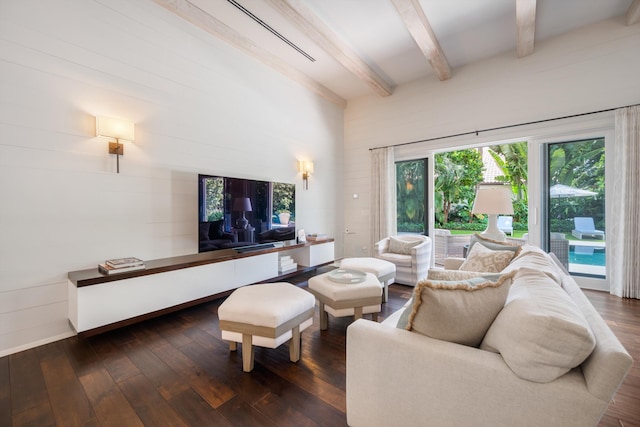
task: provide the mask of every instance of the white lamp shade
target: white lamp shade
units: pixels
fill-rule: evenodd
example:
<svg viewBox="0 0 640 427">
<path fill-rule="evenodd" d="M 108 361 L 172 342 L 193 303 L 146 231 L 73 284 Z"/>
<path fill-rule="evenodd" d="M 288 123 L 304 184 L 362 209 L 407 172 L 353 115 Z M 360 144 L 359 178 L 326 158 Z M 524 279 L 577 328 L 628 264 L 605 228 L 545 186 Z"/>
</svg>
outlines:
<svg viewBox="0 0 640 427">
<path fill-rule="evenodd" d="M 97 116 L 96 119 L 96 136 L 102 137 L 113 138 L 129 141 L 134 141 L 134 123 L 119 119 L 101 116 Z"/>
<path fill-rule="evenodd" d="M 476 197 L 474 203 L 472 211 L 473 214 L 481 213 L 482 214 L 513 214 L 512 193 L 511 188 L 506 185 L 480 185 L 477 189 Z"/>
</svg>

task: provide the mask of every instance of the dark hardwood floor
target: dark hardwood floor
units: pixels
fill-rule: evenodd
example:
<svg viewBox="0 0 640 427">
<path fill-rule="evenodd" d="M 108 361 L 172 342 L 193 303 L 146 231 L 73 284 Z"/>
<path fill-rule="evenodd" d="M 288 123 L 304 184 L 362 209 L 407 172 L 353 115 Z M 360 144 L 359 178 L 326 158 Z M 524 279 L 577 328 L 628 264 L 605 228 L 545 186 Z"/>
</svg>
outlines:
<svg viewBox="0 0 640 427">
<path fill-rule="evenodd" d="M 320 332 L 317 312 L 314 325 L 303 333 L 302 358 L 297 364 L 289 362 L 286 345 L 274 350 L 256 348 L 254 372 L 243 374 L 241 353 L 229 352 L 228 345 L 221 340 L 216 312 L 222 300 L 218 300 L 87 339 L 71 338 L 0 358 L 0 426 L 200 426 L 345 426 L 345 332 L 351 318 L 330 319 L 329 330 Z M 640 360 L 640 300 L 621 300 L 603 293 L 588 291 L 588 296 L 636 361 Z M 601 426 L 640 426 L 640 368 L 637 361 L 602 420 Z M 402 306 L 410 296 L 412 288 L 392 284 L 380 317 L 384 318 Z M 308 276 L 299 277 L 298 284 L 304 287 Z"/>
</svg>

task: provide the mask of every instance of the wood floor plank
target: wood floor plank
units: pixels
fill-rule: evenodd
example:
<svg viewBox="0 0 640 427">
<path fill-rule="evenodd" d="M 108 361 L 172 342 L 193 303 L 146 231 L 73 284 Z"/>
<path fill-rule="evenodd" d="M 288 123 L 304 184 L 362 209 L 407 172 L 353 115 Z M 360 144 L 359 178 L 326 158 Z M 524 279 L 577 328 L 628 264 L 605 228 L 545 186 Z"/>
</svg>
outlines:
<svg viewBox="0 0 640 427">
<path fill-rule="evenodd" d="M 148 426 L 187 427 L 182 419 L 166 401 L 155 388 L 151 382 L 143 375 L 140 374 L 121 381 L 118 385 L 121 390 L 143 423 Z"/>
<path fill-rule="evenodd" d="M 43 407 L 49 404 L 47 390 L 40 366 L 40 362 L 37 353 L 36 349 L 31 349 L 22 352 L 10 355 L 9 360 L 11 392 L 12 413 L 17 414 L 33 408 L 38 408 L 41 412 Z"/>
<path fill-rule="evenodd" d="M 177 373 L 184 378 L 186 382 L 214 408 L 218 407 L 226 402 L 230 399 L 235 396 L 235 392 L 228 386 L 205 375 L 198 368 L 190 359 L 170 344 L 153 349 L 154 353 Z"/>
<path fill-rule="evenodd" d="M 104 361 L 104 365 L 107 370 L 115 382 L 119 383 L 129 378 L 134 377 L 141 373 L 138 369 L 125 354 L 113 354 Z"/>
<path fill-rule="evenodd" d="M 40 362 L 49 398 L 57 425 L 70 426 L 84 426 L 95 419 L 95 414 L 80 382 L 77 377 L 62 345 L 57 343 L 47 346 L 47 353 L 43 355 Z"/>
<path fill-rule="evenodd" d="M 7 426 L 11 425 L 11 415 L 12 411 L 11 404 L 11 391 L 9 369 L 9 357 L 2 357 L 0 360 L 0 426 Z"/>
<path fill-rule="evenodd" d="M 131 351 L 126 354 L 139 371 L 145 375 L 159 391 L 167 401 L 191 389 L 190 387 L 183 379 L 148 348 L 143 347 Z"/>
<path fill-rule="evenodd" d="M 234 425 L 217 411 L 213 408 L 196 392 L 190 388 L 172 397 L 167 401 L 189 426 L 198 427 L 203 426 L 230 427 Z"/>
<path fill-rule="evenodd" d="M 219 412 L 235 426 L 252 427 L 275 427 L 279 425 L 238 396 L 235 396 L 234 398 L 228 401 L 223 405 L 218 408 Z"/>
<path fill-rule="evenodd" d="M 143 423 L 108 373 L 104 367 L 85 374 L 79 379 L 92 405 L 94 411 L 101 424 L 100 425 L 117 427 L 122 426 L 144 426 Z"/>
<path fill-rule="evenodd" d="M 56 426 L 56 424 L 51 407 L 48 402 L 42 402 L 28 409 L 14 414 L 12 415 L 12 423 L 13 427 L 43 427 Z"/>
</svg>

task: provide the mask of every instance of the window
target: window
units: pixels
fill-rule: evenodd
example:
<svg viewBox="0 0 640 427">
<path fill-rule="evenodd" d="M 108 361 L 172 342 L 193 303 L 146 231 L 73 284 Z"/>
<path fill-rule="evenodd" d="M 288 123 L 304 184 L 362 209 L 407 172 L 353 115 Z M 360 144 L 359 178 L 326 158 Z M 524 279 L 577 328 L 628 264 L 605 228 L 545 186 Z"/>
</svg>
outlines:
<svg viewBox="0 0 640 427">
<path fill-rule="evenodd" d="M 426 178 L 427 164 L 427 158 L 424 159 L 396 162 L 397 231 L 400 233 L 412 233 L 425 234 L 428 229 L 427 220 L 427 182 Z"/>
</svg>

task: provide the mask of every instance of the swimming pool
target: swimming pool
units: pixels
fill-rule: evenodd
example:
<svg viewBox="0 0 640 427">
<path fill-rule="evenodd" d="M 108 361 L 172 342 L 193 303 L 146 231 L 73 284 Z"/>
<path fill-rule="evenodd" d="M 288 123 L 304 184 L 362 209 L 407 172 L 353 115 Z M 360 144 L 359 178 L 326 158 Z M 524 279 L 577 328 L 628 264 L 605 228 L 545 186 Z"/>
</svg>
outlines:
<svg viewBox="0 0 640 427">
<path fill-rule="evenodd" d="M 606 253 L 605 248 L 601 247 L 583 246 L 578 247 L 576 246 L 570 246 L 569 257 L 569 263 L 599 266 L 606 266 Z M 578 249 L 576 254 L 576 248 Z"/>
</svg>

